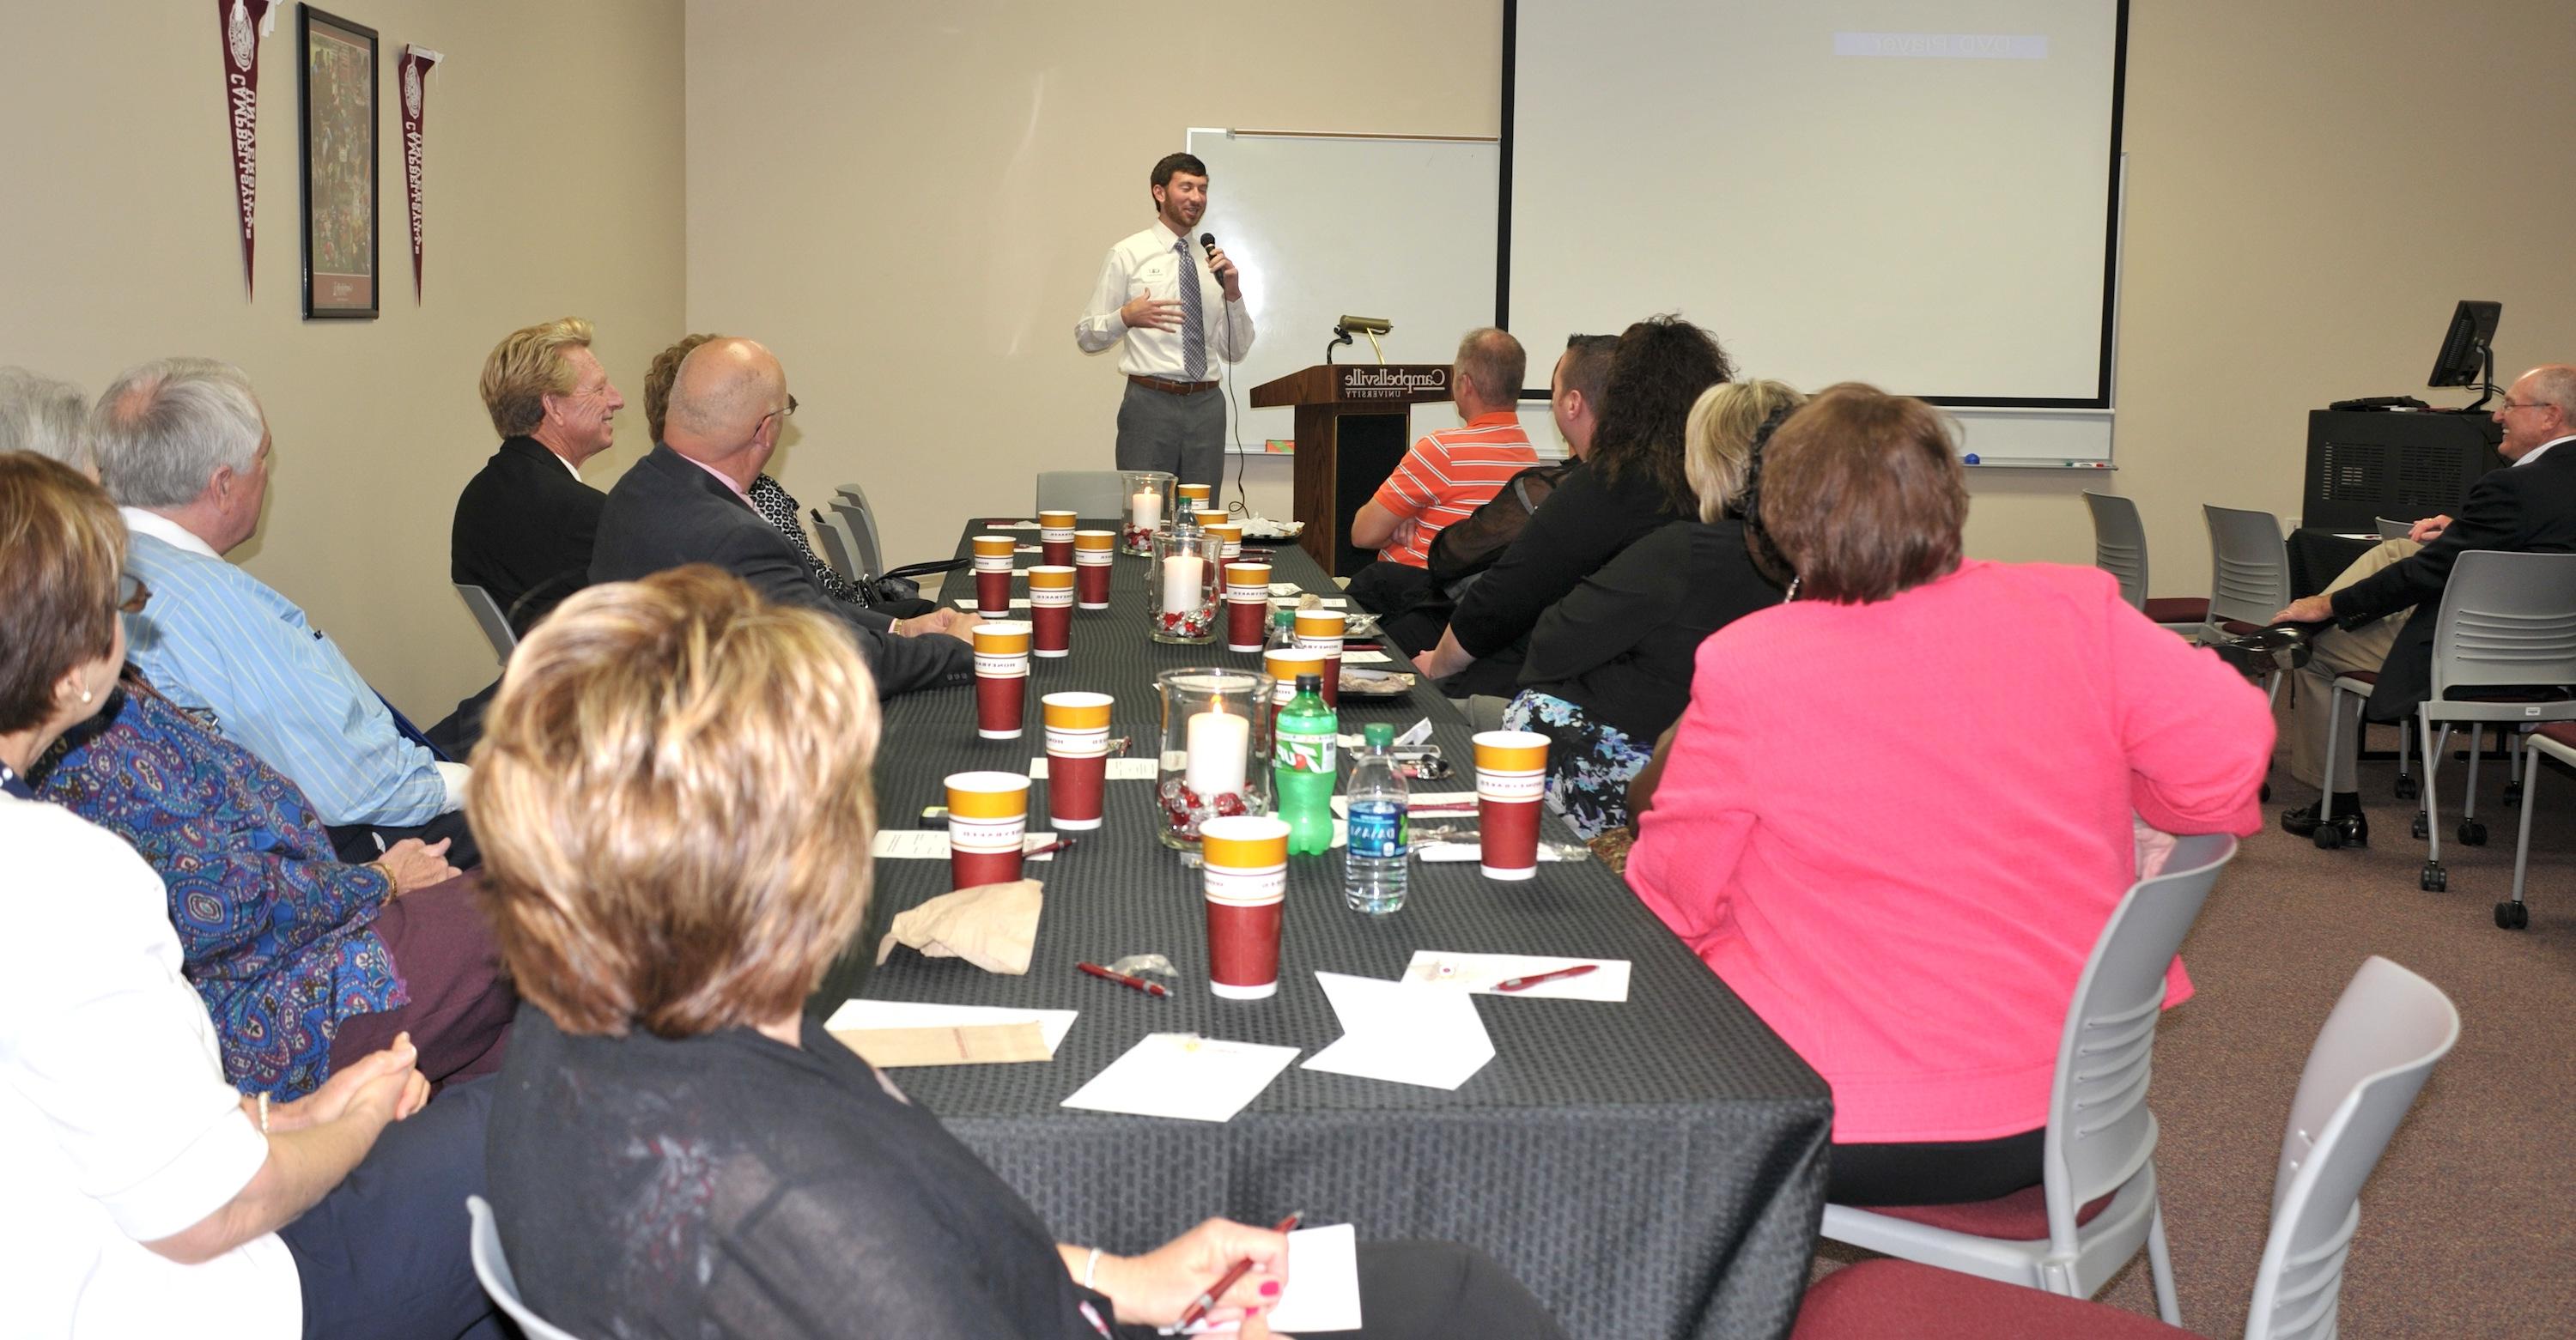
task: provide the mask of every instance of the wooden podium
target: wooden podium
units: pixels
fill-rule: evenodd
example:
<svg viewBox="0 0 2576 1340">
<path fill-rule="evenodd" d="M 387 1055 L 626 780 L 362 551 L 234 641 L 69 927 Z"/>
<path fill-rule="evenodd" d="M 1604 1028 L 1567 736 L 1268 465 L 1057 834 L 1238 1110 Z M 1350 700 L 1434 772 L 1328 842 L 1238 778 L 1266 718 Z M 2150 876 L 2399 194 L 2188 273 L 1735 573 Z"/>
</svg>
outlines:
<svg viewBox="0 0 2576 1340">
<path fill-rule="evenodd" d="M 1447 365 L 1327 365 L 1312 366 L 1253 388 L 1249 396 L 1252 407 L 1294 406 L 1293 519 L 1304 523 L 1299 543 L 1317 563 L 1336 576 L 1350 576 L 1374 560 L 1374 552 L 1351 547 L 1346 538 L 1353 516 L 1400 463 L 1411 442 L 1409 407 L 1415 403 L 1451 400 L 1451 367 Z"/>
</svg>

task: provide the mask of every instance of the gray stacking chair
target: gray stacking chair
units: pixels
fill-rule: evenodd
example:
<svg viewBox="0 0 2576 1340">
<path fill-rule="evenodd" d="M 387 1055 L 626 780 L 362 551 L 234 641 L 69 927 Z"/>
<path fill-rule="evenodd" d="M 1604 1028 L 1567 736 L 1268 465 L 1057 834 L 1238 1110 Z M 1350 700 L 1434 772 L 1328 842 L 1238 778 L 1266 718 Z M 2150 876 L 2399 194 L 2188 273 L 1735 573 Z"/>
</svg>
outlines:
<svg viewBox="0 0 2576 1340">
<path fill-rule="evenodd" d="M 2382 541 L 2411 538 L 2413 522 L 2395 520 L 2384 517 L 2374 517 L 2377 534 Z"/>
<path fill-rule="evenodd" d="M 2576 555 L 2479 551 L 2460 554 L 2446 584 L 2433 647 L 2431 698 L 2417 710 L 2417 731 L 2424 771 L 2418 835 L 2428 839 L 2428 857 L 2418 882 L 2426 892 L 2447 889 L 2447 875 L 2440 861 L 2436 770 L 2454 722 L 2467 722 L 2472 732 L 2462 820 L 2456 835 L 2464 845 L 2483 845 L 2487 831 L 2474 816 L 2480 738 L 2487 723 L 2518 734 L 2548 723 L 2576 721 Z M 2442 723 L 2438 743 L 2433 728 Z"/>
<path fill-rule="evenodd" d="M 505 665 L 515 648 L 517 636 L 489 591 L 479 585 L 455 582 L 455 587 L 501 663 Z"/>
<path fill-rule="evenodd" d="M 848 516 L 853 544 L 850 557 L 869 574 L 880 575 L 885 571 L 879 529 L 863 489 L 858 484 L 844 484 L 839 486 L 830 510 Z"/>
<path fill-rule="evenodd" d="M 2245 1334 L 2248 1340 L 2334 1340 L 2345 1267 L 2359 1222 L 2358 1195 L 2437 1064 L 2459 1038 L 2459 1012 L 2439 989 L 2400 965 L 2373 955 L 2347 985 L 2307 1056 L 2278 1157 L 2270 1230 L 2256 1274 Z M 1898 1261 L 1869 1261 L 1837 1271 L 1809 1291 L 1792 1340 L 1845 1340 L 1920 1332 L 1926 1314 L 1943 1319 L 1926 1340 L 1995 1336 L 2180 1337 L 2190 1334 L 2105 1305 L 2048 1297 Z"/>
<path fill-rule="evenodd" d="M 579 1340 L 576 1336 L 543 1320 L 520 1299 L 513 1274 L 505 1256 L 489 1204 L 476 1194 L 466 1199 L 471 1222 L 469 1250 L 471 1264 L 484 1289 L 530 1340 Z"/>
<path fill-rule="evenodd" d="M 2204 513 L 2211 540 L 2213 584 L 2204 639 L 2239 636 L 2260 631 L 2291 599 L 2286 547 L 2277 518 L 2271 513 L 2204 505 Z M 2266 681 L 2267 694 L 2276 702 L 2282 675 L 2276 670 Z"/>
<path fill-rule="evenodd" d="M 2143 524 L 2134 501 L 2122 496 L 2085 491 L 2084 495 L 2092 516 L 2096 542 L 2095 565 L 2116 576 L 2124 599 L 2158 625 L 2186 634 L 2197 632 L 2208 622 L 2208 601 L 2198 598 L 2150 597 L 2148 581 L 2149 566 Z"/>
<path fill-rule="evenodd" d="M 2146 1105 L 2154 1037 L 2166 990 L 2166 971 L 2237 843 L 2227 834 L 2181 837 L 2160 875 L 2136 883 L 2113 910 L 2074 989 L 2063 1031 L 2052 1087 L 2043 1156 L 2042 1210 L 2025 1239 L 1989 1237 L 1947 1225 L 1952 1222 L 1987 1222 L 2003 1216 L 1987 1213 L 2029 1193 L 1981 1206 L 1862 1208 L 1828 1204 L 1823 1214 L 1822 1237 L 1908 1260 L 2082 1299 L 2095 1293 L 2146 1246 L 2161 1317 L 2169 1324 L 2181 1324 L 2154 1173 L 2157 1121 Z"/>
<path fill-rule="evenodd" d="M 860 580 L 862 571 L 855 555 L 857 544 L 846 516 L 837 508 L 829 512 L 818 510 L 812 512 L 816 535 L 826 562 L 843 578 L 854 582 Z"/>
<path fill-rule="evenodd" d="M 2527 908 L 2524 898 L 2533 810 L 2541 760 L 2545 756 L 2565 764 L 2576 765 L 2576 723 L 2554 723 L 2542 726 L 2526 740 L 2524 754 L 2525 766 L 2513 883 L 2510 898 L 2495 905 L 2496 926 L 2503 929 L 2527 929 Z"/>
<path fill-rule="evenodd" d="M 1088 471 L 1045 471 L 1037 474 L 1035 507 L 1040 510 L 1073 509 L 1079 518 L 1089 520 L 1109 520 L 1121 516 L 1123 503 L 1122 475 L 1116 470 L 1092 470 Z"/>
</svg>

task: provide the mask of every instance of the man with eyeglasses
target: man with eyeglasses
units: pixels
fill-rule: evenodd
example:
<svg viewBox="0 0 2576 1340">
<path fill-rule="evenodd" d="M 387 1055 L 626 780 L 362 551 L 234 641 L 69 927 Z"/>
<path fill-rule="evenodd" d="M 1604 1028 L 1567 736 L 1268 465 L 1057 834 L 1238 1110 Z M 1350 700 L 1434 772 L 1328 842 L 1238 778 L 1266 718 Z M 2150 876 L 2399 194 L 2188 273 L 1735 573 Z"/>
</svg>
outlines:
<svg viewBox="0 0 2576 1340">
<path fill-rule="evenodd" d="M 2576 439 L 2576 365 L 2538 366 L 2517 379 L 2492 416 L 2504 431 L 2498 450 L 2509 464 L 2477 481 L 2456 516 L 2435 516 L 2416 523 L 2408 540 L 2384 542 L 2354 562 L 2324 592 L 2295 601 L 2270 622 L 2300 624 L 2334 623 L 2313 637 L 2311 660 L 2302 668 L 2293 727 L 2292 774 L 2311 787 L 2321 785 L 2333 678 L 2356 670 L 2380 673 L 2364 715 L 2376 721 L 2402 721 L 2429 697 L 2433 637 L 2447 580 L 2458 554 L 2475 551 L 2576 553 L 2576 449 L 2565 446 Z M 2290 833 L 2309 837 L 2327 820 L 2344 821 L 2346 845 L 2365 845 L 2368 831 L 2356 790 L 2340 790 L 2315 805 L 2284 811 L 2280 823 Z M 2354 786 L 2361 730 L 2338 731 L 2334 773 L 2338 786 Z M 2411 608 L 2415 615 L 2400 628 L 2394 616 Z"/>
<path fill-rule="evenodd" d="M 581 318 L 567 317 L 515 330 L 493 347 L 481 372 L 480 393 L 501 443 L 491 458 L 464 488 L 457 502 L 451 530 L 451 580 L 485 589 L 516 632 L 523 634 L 556 604 L 586 583 L 596 529 L 606 495 L 580 479 L 581 465 L 614 444 L 614 417 L 626 404 L 591 348 L 593 327 Z"/>
<path fill-rule="evenodd" d="M 742 578 L 769 600 L 815 610 L 843 620 L 874 673 L 881 696 L 972 682 L 972 654 L 957 610 L 945 610 L 903 620 L 832 598 L 788 539 L 757 512 L 749 492 L 771 457 L 794 407 L 780 362 L 756 341 L 719 337 L 688 351 L 672 381 L 660 443 L 615 484 L 603 510 L 589 570 L 592 582 L 631 580 L 690 563 L 709 563 Z"/>
</svg>

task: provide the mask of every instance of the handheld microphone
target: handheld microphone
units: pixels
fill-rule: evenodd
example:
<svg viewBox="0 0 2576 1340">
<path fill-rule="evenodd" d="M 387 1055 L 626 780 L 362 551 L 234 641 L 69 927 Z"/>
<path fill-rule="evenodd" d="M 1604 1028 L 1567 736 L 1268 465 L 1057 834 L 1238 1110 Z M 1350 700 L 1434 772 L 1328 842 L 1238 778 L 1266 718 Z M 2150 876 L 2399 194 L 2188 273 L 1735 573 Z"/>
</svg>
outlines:
<svg viewBox="0 0 2576 1340">
<path fill-rule="evenodd" d="M 1216 245 L 1216 241 L 1212 232 L 1202 232 L 1199 239 L 1210 260 L 1213 261 Z"/>
</svg>

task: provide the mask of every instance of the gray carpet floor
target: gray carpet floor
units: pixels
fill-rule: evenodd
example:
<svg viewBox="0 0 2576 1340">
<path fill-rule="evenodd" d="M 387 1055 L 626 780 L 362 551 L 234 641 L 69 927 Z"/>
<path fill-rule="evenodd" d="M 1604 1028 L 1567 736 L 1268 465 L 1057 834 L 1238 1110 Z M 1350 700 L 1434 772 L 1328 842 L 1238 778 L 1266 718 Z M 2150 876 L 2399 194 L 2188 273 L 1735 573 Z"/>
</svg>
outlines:
<svg viewBox="0 0 2576 1340">
<path fill-rule="evenodd" d="M 2425 844 L 2409 836 L 2415 804 L 2392 798 L 2393 762 L 2364 763 L 2361 789 L 2372 832 L 2368 849 L 2326 852 L 2278 830 L 2279 810 L 2315 799 L 2277 761 L 2265 831 L 2248 840 L 2212 895 L 2183 951 L 2198 994 L 2166 1016 L 2159 1033 L 2151 1102 L 2160 1122 L 2159 1178 L 2185 1326 L 2206 1337 L 2241 1335 L 2265 1235 L 2284 1120 L 2305 1054 L 2340 990 L 2366 955 L 2380 954 L 2415 970 L 2448 992 L 2463 1016 L 2462 1039 L 2436 1071 L 2362 1196 L 2362 1219 L 2341 1300 L 2345 1336 L 2576 1336 L 2576 1193 L 2569 1190 L 2576 1113 L 2576 777 L 2543 767 L 2534 814 L 2527 931 L 2498 930 L 2491 909 L 2510 889 L 2517 810 L 2501 805 L 2502 767 L 2482 765 L 2477 812 L 2492 834 L 2483 848 L 2454 843 L 2464 765 L 2454 758 L 2443 767 L 2447 893 L 2418 889 Z M 2152 1316 L 2153 1297 L 2143 1254 L 2098 1299 Z M 1819 1249 L 1817 1276 L 1866 1255 L 1828 1242 Z M 2371 747 L 2393 747 L 2393 731 L 2375 727 Z"/>
</svg>

